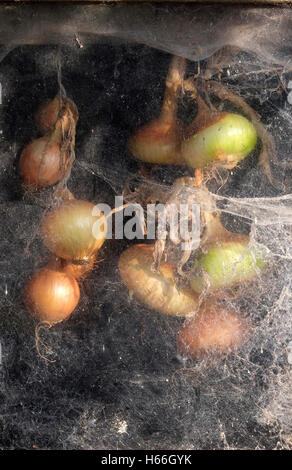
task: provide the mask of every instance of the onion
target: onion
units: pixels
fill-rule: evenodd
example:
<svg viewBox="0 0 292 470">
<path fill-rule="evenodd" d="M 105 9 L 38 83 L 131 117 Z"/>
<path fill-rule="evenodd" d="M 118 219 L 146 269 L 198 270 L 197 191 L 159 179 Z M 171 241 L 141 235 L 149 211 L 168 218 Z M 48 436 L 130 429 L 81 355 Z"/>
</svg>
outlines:
<svg viewBox="0 0 292 470">
<path fill-rule="evenodd" d="M 228 113 L 216 114 L 200 127 L 197 118 L 186 132 L 184 138 L 182 145 L 182 156 L 186 163 L 194 168 L 202 168 L 214 162 L 224 165 L 227 169 L 232 169 L 255 148 L 257 141 L 257 134 L 254 125 L 247 119 L 241 115 Z"/>
<path fill-rule="evenodd" d="M 44 136 L 34 141 L 25 147 L 20 156 L 19 167 L 20 174 L 25 184 L 36 189 L 50 186 L 56 183 L 64 177 L 69 171 L 71 167 L 71 159 L 69 159 L 67 153 L 62 152 L 61 143 L 57 141 L 51 136 Z"/>
<path fill-rule="evenodd" d="M 129 248 L 122 253 L 119 259 L 119 269 L 121 277 L 128 289 L 133 292 L 137 299 L 138 299 L 149 307 L 162 313 L 170 315 L 185 316 L 190 316 L 197 306 L 197 296 L 189 289 L 183 288 L 179 290 L 175 284 L 174 269 L 171 265 L 164 263 L 160 264 L 158 272 L 154 272 L 151 268 L 153 261 L 153 245 L 148 245 L 138 244 Z"/>
<path fill-rule="evenodd" d="M 149 163 L 164 164 L 176 164 L 182 163 L 180 155 L 181 128 L 178 122 L 176 114 L 177 110 L 177 100 L 178 90 L 180 89 L 185 69 L 185 59 L 178 57 L 173 57 L 166 81 L 166 87 L 164 99 L 160 116 L 139 128 L 129 140 L 128 145 L 129 152 L 136 158 Z"/>
<path fill-rule="evenodd" d="M 58 257 L 69 260 L 82 260 L 89 257 L 103 245 L 105 239 L 107 227 L 105 219 L 102 214 L 98 215 L 93 215 L 94 205 L 90 202 L 78 200 L 70 200 L 64 202 L 62 205 L 46 214 L 42 222 L 41 230 L 43 241 L 47 248 Z M 97 228 L 95 231 L 95 224 L 97 224 Z"/>
<path fill-rule="evenodd" d="M 159 119 L 154 120 L 140 128 L 136 132 L 130 139 L 128 143 L 128 150 L 133 156 L 148 163 L 157 164 L 177 164 L 181 163 L 180 152 L 180 138 L 181 132 L 179 126 L 176 122 L 166 122 L 162 115 Z"/>
<path fill-rule="evenodd" d="M 80 294 L 78 283 L 75 279 L 61 270 L 53 269 L 46 267 L 39 271 L 30 279 L 25 288 L 24 295 L 24 303 L 28 311 L 40 320 L 52 324 L 62 321 L 69 317 L 79 302 Z"/>
<path fill-rule="evenodd" d="M 195 292 L 200 293 L 206 288 L 209 293 L 218 289 L 233 287 L 252 280 L 256 278 L 265 266 L 265 261 L 264 254 L 258 249 L 249 246 L 249 238 L 243 235 L 241 241 L 237 240 L 224 241 L 208 245 L 206 253 L 202 253 L 195 261 L 194 268 L 198 271 L 198 276 L 193 276 L 190 280 L 190 285 Z M 202 277 L 202 270 L 206 274 Z"/>
<path fill-rule="evenodd" d="M 46 134 L 52 132 L 56 127 L 60 129 L 65 133 L 68 131 L 73 121 L 75 125 L 78 118 L 78 112 L 75 104 L 73 101 L 58 94 L 54 99 L 46 102 L 41 105 L 37 111 L 35 115 L 35 119 L 37 127 L 41 134 Z"/>
<path fill-rule="evenodd" d="M 209 355 L 223 355 L 239 347 L 249 338 L 251 330 L 248 321 L 232 310 L 223 308 L 219 303 L 210 301 L 202 305 L 197 315 L 185 322 L 178 335 L 177 343 L 180 351 L 184 354 L 193 358 L 199 359 Z"/>
</svg>

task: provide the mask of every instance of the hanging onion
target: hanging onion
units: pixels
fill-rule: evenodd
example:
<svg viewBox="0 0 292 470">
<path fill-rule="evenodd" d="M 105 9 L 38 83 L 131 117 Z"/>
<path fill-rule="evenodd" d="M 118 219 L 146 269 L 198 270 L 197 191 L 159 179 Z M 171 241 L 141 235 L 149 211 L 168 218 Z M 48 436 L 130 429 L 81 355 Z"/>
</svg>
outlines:
<svg viewBox="0 0 292 470">
<path fill-rule="evenodd" d="M 251 330 L 249 322 L 232 309 L 226 309 L 218 303 L 209 301 L 200 307 L 199 312 L 193 317 L 185 322 L 179 333 L 177 341 L 178 347 L 180 351 L 188 356 L 196 359 L 200 359 L 210 355 L 221 356 L 238 348 L 250 337 Z"/>
<path fill-rule="evenodd" d="M 185 59 L 178 57 L 174 57 L 171 63 L 166 81 L 166 88 L 161 113 L 159 117 L 146 124 L 139 128 L 129 140 L 128 145 L 129 152 L 136 158 L 145 162 L 160 164 L 173 164 L 182 163 L 180 152 L 181 128 L 178 122 L 177 115 L 177 98 L 178 92 L 181 86 L 185 68 Z"/>
<path fill-rule="evenodd" d="M 216 115 L 205 123 L 203 127 L 198 128 L 196 121 L 195 130 L 193 125 L 186 131 L 182 145 L 182 156 L 187 164 L 194 168 L 201 168 L 205 167 L 211 163 L 217 163 L 225 166 L 226 168 L 231 169 L 247 156 L 255 147 L 257 142 L 257 134 L 255 128 L 251 122 L 241 115 L 228 113 L 216 114 Z"/>
<path fill-rule="evenodd" d="M 56 183 L 64 177 L 70 170 L 72 162 L 67 153 L 62 151 L 61 143 L 52 136 L 44 136 L 34 141 L 25 147 L 20 156 L 19 167 L 20 174 L 25 184 L 30 187 L 37 189 L 50 186 Z"/>
<path fill-rule="evenodd" d="M 55 98 L 42 104 L 37 111 L 35 115 L 35 119 L 37 127 L 39 131 L 43 135 L 54 131 L 56 127 L 63 131 L 65 133 L 69 130 L 70 126 L 75 125 L 78 118 L 78 112 L 75 103 L 71 100 L 58 94 Z"/>
<path fill-rule="evenodd" d="M 180 152 L 180 138 L 181 132 L 179 126 L 176 122 L 166 122 L 165 118 L 162 116 L 159 118 L 149 123 L 138 129 L 134 135 L 130 139 L 128 143 L 128 150 L 133 156 L 148 163 L 157 164 L 177 164 L 181 163 Z"/>
<path fill-rule="evenodd" d="M 262 251 L 252 246 L 249 246 L 249 238 L 243 235 L 240 241 L 238 236 L 236 241 L 220 241 L 216 243 L 208 245 L 206 253 L 202 253 L 195 261 L 194 268 L 198 274 L 194 276 L 190 279 L 190 285 L 195 292 L 200 293 L 205 289 L 209 292 L 215 291 L 219 289 L 233 287 L 255 279 L 264 268 L 266 263 L 264 255 Z M 204 274 L 202 277 L 202 271 Z"/>
<path fill-rule="evenodd" d="M 178 289 L 175 283 L 174 273 L 174 269 L 171 265 L 161 262 L 158 273 L 152 270 L 153 258 L 153 245 L 148 245 L 138 244 L 129 248 L 122 253 L 119 260 L 119 269 L 121 277 L 127 287 L 135 296 L 138 299 L 149 307 L 160 312 L 170 315 L 184 316 L 188 316 L 192 314 L 196 308 L 197 304 L 197 297 L 191 290 L 184 288 Z"/>
<path fill-rule="evenodd" d="M 24 303 L 28 311 L 40 320 L 53 324 L 64 320 L 69 317 L 79 302 L 80 295 L 79 286 L 75 279 L 61 270 L 53 269 L 46 267 L 36 273 L 28 282 L 25 288 L 24 295 Z"/>
<path fill-rule="evenodd" d="M 105 240 L 107 228 L 105 219 L 102 214 L 96 215 L 94 211 L 95 206 L 90 202 L 78 200 L 70 200 L 64 202 L 62 205 L 46 214 L 43 220 L 41 228 L 42 237 L 44 243 L 50 251 L 61 258 L 69 260 L 82 260 L 91 256 L 101 247 Z"/>
</svg>

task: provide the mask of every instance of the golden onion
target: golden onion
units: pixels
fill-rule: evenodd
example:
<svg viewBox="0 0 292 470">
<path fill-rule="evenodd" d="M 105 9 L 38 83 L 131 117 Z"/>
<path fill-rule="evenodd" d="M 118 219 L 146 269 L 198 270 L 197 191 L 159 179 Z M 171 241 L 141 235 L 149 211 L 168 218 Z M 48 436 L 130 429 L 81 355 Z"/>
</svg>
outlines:
<svg viewBox="0 0 292 470">
<path fill-rule="evenodd" d="M 24 303 L 28 311 L 41 321 L 47 322 L 51 324 L 57 323 L 69 317 L 79 302 L 80 294 L 78 283 L 75 279 L 61 270 L 53 269 L 46 267 L 36 273 L 28 282 L 24 291 Z"/>
<path fill-rule="evenodd" d="M 43 241 L 47 248 L 58 257 L 69 260 L 82 260 L 92 256 L 103 244 L 106 236 L 107 226 L 106 221 L 101 212 L 96 216 L 94 210 L 95 206 L 92 203 L 80 200 L 69 200 L 64 202 L 58 207 L 45 215 L 41 227 L 41 232 Z"/>
</svg>

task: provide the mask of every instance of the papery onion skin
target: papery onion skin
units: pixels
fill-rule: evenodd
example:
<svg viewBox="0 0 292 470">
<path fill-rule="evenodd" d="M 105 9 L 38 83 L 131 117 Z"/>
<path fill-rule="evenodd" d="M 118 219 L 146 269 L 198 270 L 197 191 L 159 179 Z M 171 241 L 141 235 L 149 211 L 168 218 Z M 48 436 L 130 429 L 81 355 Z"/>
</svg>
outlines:
<svg viewBox="0 0 292 470">
<path fill-rule="evenodd" d="M 104 242 L 106 235 L 106 223 L 104 217 L 101 226 L 101 230 L 96 234 L 97 238 L 93 235 L 93 228 L 95 223 L 101 221 L 101 216 L 91 215 L 95 206 L 90 202 L 78 200 L 70 200 L 64 202 L 62 205 L 45 215 L 41 227 L 41 231 L 43 242 L 50 251 L 61 258 L 69 260 L 81 260 L 90 256 L 101 247 Z"/>
<path fill-rule="evenodd" d="M 98 255 L 96 252 L 95 254 L 89 257 L 83 259 L 74 261 L 70 260 L 66 260 L 56 257 L 52 257 L 48 265 L 52 269 L 62 270 L 64 272 L 68 275 L 78 280 L 82 280 L 86 278 L 94 268 L 96 264 Z"/>
<path fill-rule="evenodd" d="M 218 303 L 209 301 L 202 305 L 197 313 L 193 318 L 186 320 L 178 335 L 177 342 L 178 348 L 180 352 L 194 359 L 202 359 L 210 355 L 214 356 L 221 357 L 241 346 L 250 337 L 251 331 L 251 325 L 246 319 L 230 309 L 226 309 Z"/>
<path fill-rule="evenodd" d="M 57 127 L 63 130 L 64 133 L 66 133 L 70 126 L 70 116 L 76 124 L 78 117 L 78 112 L 76 106 L 74 102 L 68 98 L 60 97 L 58 94 L 54 99 L 47 101 L 40 106 L 35 114 L 35 121 L 38 129 L 40 133 L 44 135 L 53 131 Z"/>
<path fill-rule="evenodd" d="M 24 148 L 21 154 L 19 162 L 19 169 L 20 175 L 26 185 L 33 188 L 38 189 L 48 187 L 56 183 L 69 172 L 71 166 L 67 154 L 62 155 L 61 144 L 48 136 L 45 136 L 32 142 Z"/>
<path fill-rule="evenodd" d="M 66 273 L 71 276 L 78 280 L 82 280 L 86 278 L 94 268 L 96 264 L 96 259 L 97 255 L 90 257 L 87 259 L 82 260 L 84 264 L 77 264 L 73 262 L 68 261 L 64 264 L 64 268 L 63 268 Z"/>
<path fill-rule="evenodd" d="M 179 289 L 175 286 L 174 269 L 171 265 L 164 263 L 160 264 L 159 272 L 155 272 L 150 269 L 153 263 L 153 245 L 148 245 L 138 244 L 129 248 L 122 253 L 119 259 L 119 269 L 121 277 L 128 289 L 133 292 L 136 298 L 152 309 L 165 314 L 184 317 L 192 315 L 196 308 L 198 297 L 190 290 L 185 288 Z"/>
<path fill-rule="evenodd" d="M 51 324 L 57 323 L 68 318 L 76 307 L 80 298 L 80 292 L 78 284 L 76 280 L 61 270 L 52 269 L 45 267 L 36 273 L 28 282 L 25 288 L 24 295 L 24 303 L 28 311 L 38 319 L 43 322 L 47 322 Z"/>
<path fill-rule="evenodd" d="M 91 272 L 94 268 L 96 264 L 97 256 L 99 255 L 95 254 L 81 260 L 74 261 L 70 260 L 66 260 L 58 258 L 51 260 L 50 265 L 65 272 L 69 276 L 74 277 L 74 279 L 81 280 L 85 279 Z"/>
<path fill-rule="evenodd" d="M 257 141 L 257 134 L 255 128 L 251 122 L 241 115 L 229 113 L 226 113 L 216 117 L 214 123 L 210 123 L 205 127 L 192 135 L 187 130 L 184 142 L 182 144 L 182 157 L 188 165 L 194 168 L 203 168 L 207 166 L 211 163 L 216 162 L 226 166 L 226 168 L 231 169 L 237 165 L 242 160 L 255 148 Z"/>
<path fill-rule="evenodd" d="M 195 261 L 194 268 L 198 270 L 198 276 L 193 276 L 190 280 L 190 286 L 195 292 L 200 293 L 205 289 L 209 292 L 213 292 L 219 289 L 226 289 L 243 284 L 254 279 L 262 272 L 266 265 L 266 261 L 263 252 L 249 245 L 249 238 L 243 236 L 241 241 L 227 241 L 215 243 L 208 246 L 206 253 L 202 253 Z M 202 276 L 202 271 L 208 276 Z"/>
<path fill-rule="evenodd" d="M 137 130 L 130 138 L 128 142 L 128 150 L 134 157 L 145 162 L 153 164 L 184 164 L 180 155 L 180 141 L 181 131 L 178 125 L 166 122 L 165 122 L 159 118 L 146 124 Z"/>
</svg>

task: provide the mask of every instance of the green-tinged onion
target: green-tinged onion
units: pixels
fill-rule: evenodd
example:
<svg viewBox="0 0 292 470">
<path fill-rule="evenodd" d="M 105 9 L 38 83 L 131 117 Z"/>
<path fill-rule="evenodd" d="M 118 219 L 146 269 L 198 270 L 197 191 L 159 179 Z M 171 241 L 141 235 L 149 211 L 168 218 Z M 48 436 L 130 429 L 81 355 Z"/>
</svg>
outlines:
<svg viewBox="0 0 292 470">
<path fill-rule="evenodd" d="M 171 265 L 164 263 L 160 264 L 158 272 L 152 270 L 154 246 L 150 245 L 137 244 L 129 248 L 122 253 L 119 260 L 119 268 L 121 277 L 128 289 L 133 293 L 136 298 L 149 307 L 164 314 L 180 316 L 184 317 L 189 316 L 194 312 L 197 306 L 198 296 L 189 289 L 183 288 L 179 290 L 175 283 L 174 269 Z"/>
<path fill-rule="evenodd" d="M 226 241 L 208 245 L 206 253 L 202 253 L 195 261 L 194 269 L 198 272 L 198 276 L 193 276 L 190 281 L 190 285 L 195 292 L 199 293 L 206 289 L 210 292 L 225 288 L 230 288 L 241 284 L 256 278 L 264 268 L 266 263 L 264 253 L 255 247 L 249 245 L 249 241 L 248 237 L 243 237 L 242 241 Z"/>
<path fill-rule="evenodd" d="M 215 116 L 205 126 L 198 129 L 196 129 L 194 134 L 191 126 L 186 132 L 184 141 L 182 144 L 182 156 L 186 163 L 194 168 L 202 168 L 207 166 L 211 163 L 217 163 L 222 165 L 229 169 L 233 168 L 251 152 L 255 148 L 257 141 L 257 134 L 254 125 L 247 119 L 241 115 L 228 113 L 223 113 Z"/>
</svg>

